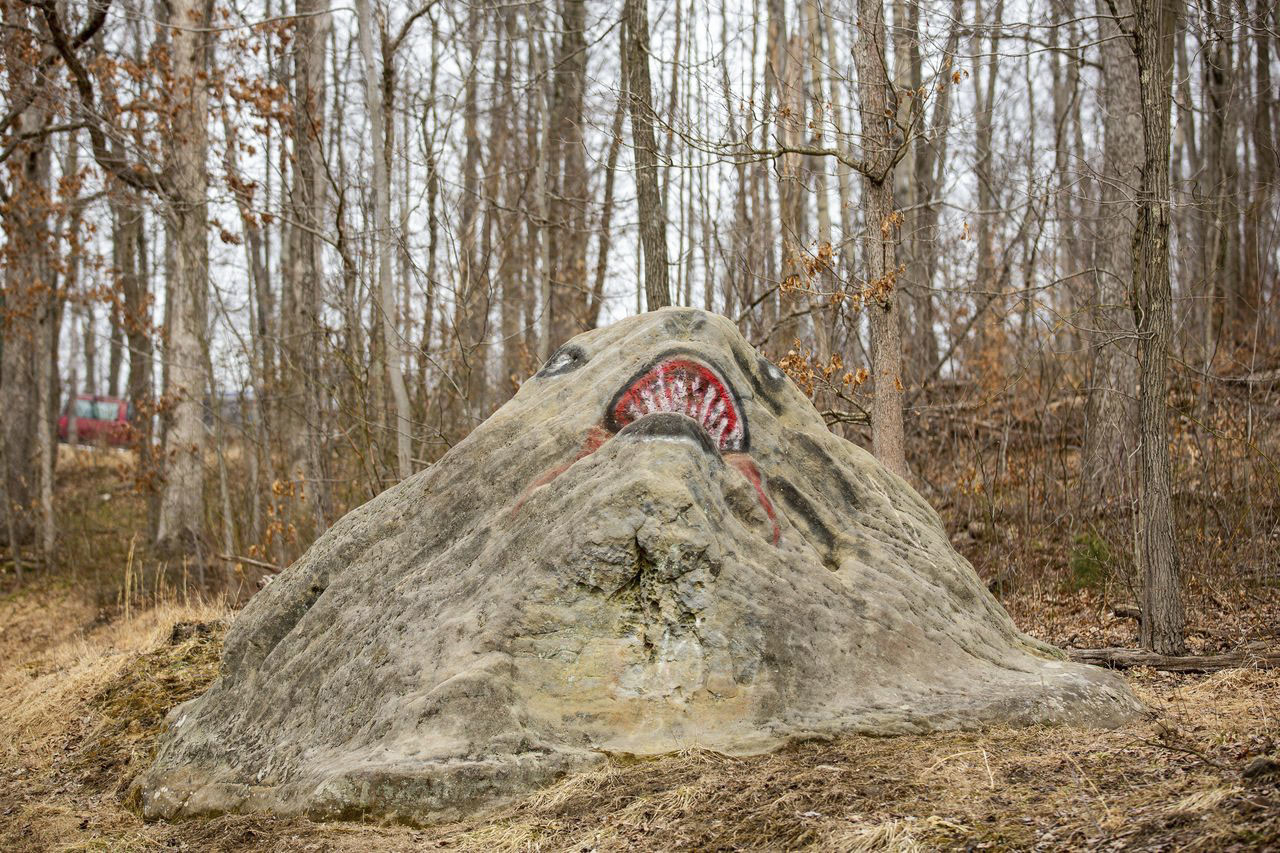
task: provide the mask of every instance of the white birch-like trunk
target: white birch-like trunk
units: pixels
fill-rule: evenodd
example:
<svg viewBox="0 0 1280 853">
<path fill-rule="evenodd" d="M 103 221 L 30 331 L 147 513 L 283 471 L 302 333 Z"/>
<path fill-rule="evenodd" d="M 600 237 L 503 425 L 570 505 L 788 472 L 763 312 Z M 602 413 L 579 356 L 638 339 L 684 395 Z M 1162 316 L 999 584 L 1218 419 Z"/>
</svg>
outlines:
<svg viewBox="0 0 1280 853">
<path fill-rule="evenodd" d="M 384 154 L 386 126 L 384 117 L 382 92 L 379 83 L 383 76 L 374 55 L 372 37 L 373 23 L 369 0 L 357 0 L 358 40 L 364 70 L 366 103 L 373 140 L 374 177 L 376 230 L 378 234 L 376 245 L 379 307 L 383 333 L 387 380 L 390 387 L 396 413 L 395 425 L 398 475 L 402 480 L 411 475 L 411 427 L 408 398 L 402 374 L 401 338 L 395 323 L 396 311 L 394 286 L 391 267 L 391 221 L 388 164 Z"/>
</svg>

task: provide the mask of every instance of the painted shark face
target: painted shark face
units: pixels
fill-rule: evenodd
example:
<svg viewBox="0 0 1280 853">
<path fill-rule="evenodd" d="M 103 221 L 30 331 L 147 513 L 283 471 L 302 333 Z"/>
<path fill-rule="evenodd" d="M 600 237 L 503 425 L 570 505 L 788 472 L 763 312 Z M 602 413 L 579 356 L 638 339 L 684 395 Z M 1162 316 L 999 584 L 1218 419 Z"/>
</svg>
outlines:
<svg viewBox="0 0 1280 853">
<path fill-rule="evenodd" d="M 720 371 L 693 355 L 679 351 L 670 351 L 656 358 L 618 391 L 607 407 L 604 422 L 606 428 L 613 433 L 638 431 L 678 438 L 691 431 L 705 435 L 709 447 L 722 453 L 745 452 L 749 445 L 748 425 L 740 397 Z M 655 420 L 647 430 L 641 429 L 641 422 Z"/>
<path fill-rule="evenodd" d="M 749 454 L 749 427 L 741 396 L 725 376 L 724 371 L 702 357 L 685 349 L 667 350 L 650 361 L 619 388 L 605 408 L 602 419 L 588 431 L 575 457 L 550 469 L 530 483 L 514 507 L 516 512 L 534 490 L 549 483 L 578 461 L 594 453 L 614 437 L 627 441 L 686 441 L 734 468 L 750 483 L 772 527 L 772 542 L 777 545 L 781 533 L 766 482 Z M 589 360 L 580 347 L 568 345 L 553 355 L 536 377 L 551 378 L 577 369 Z"/>
</svg>

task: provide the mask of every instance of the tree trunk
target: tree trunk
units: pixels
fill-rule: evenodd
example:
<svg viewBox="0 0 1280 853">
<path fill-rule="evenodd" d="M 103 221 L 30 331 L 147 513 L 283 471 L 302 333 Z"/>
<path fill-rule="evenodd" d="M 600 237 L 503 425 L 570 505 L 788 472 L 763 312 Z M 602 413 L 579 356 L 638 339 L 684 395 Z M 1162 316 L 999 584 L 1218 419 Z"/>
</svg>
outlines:
<svg viewBox="0 0 1280 853">
<path fill-rule="evenodd" d="M 730 255 L 725 261 L 727 267 L 723 292 L 723 313 L 730 318 L 736 317 L 738 300 L 749 289 L 743 285 L 751 273 L 750 257 L 752 252 L 750 213 L 748 203 L 752 187 L 745 156 L 740 155 L 734 158 L 734 214 L 730 239 Z M 729 67 L 729 29 L 726 0 L 721 0 L 720 11 L 721 18 L 719 67 L 729 136 L 736 144 L 750 147 L 752 139 L 752 120 L 749 114 L 743 128 L 739 130 L 736 117 L 738 111 L 737 102 L 732 90 Z"/>
<path fill-rule="evenodd" d="M 657 147 L 654 139 L 652 98 L 649 68 L 649 30 L 647 0 L 625 0 L 623 8 L 624 48 L 623 65 L 628 83 L 639 214 L 640 234 L 644 252 L 644 272 L 646 308 L 651 311 L 671 304 L 666 245 L 665 218 L 658 183 Z"/>
<path fill-rule="evenodd" d="M 57 352 L 56 307 L 55 303 L 57 290 L 51 265 L 42 263 L 47 291 L 40 296 L 41 304 L 37 310 L 36 327 L 37 339 L 36 362 L 37 385 L 36 390 L 36 439 L 39 459 L 41 552 L 47 570 L 54 567 L 56 533 L 53 499 L 54 485 L 54 438 L 52 430 L 55 409 L 54 384 L 54 368 Z M 52 252 L 44 258 L 52 260 Z"/>
<path fill-rule="evenodd" d="M 502 344 L 500 377 L 494 388 L 495 404 L 502 405 L 517 391 L 525 376 L 521 329 L 525 295 L 524 278 L 531 265 L 525 238 L 527 231 L 522 225 L 527 217 L 519 211 L 529 180 L 521 169 L 508 168 L 494 168 L 501 182 L 496 192 L 502 192 L 502 197 L 494 196 L 491 200 L 502 237 L 501 263 L 498 270 L 500 331 Z M 525 153 L 525 138 L 519 126 L 521 115 L 515 88 L 516 42 L 520 29 L 520 19 L 516 8 L 504 8 L 497 17 L 495 54 L 498 65 L 494 85 L 498 108 L 507 118 L 516 133 L 506 132 L 491 136 L 490 150 L 493 163 L 519 164 Z"/>
<path fill-rule="evenodd" d="M 487 308 L 487 259 L 479 257 L 478 243 L 481 185 L 480 167 L 482 155 L 480 129 L 478 79 L 483 46 L 484 6 L 472 3 L 467 14 L 467 39 L 469 62 L 463 92 L 463 134 L 465 141 L 459 246 L 459 279 L 455 301 L 451 366 L 460 398 L 453 401 L 460 416 L 454 418 L 454 425 L 463 435 L 475 424 L 478 416 L 475 406 L 483 397 L 485 374 L 483 339 Z"/>
<path fill-rule="evenodd" d="M 155 406 L 153 384 L 153 345 L 151 304 L 147 266 L 147 243 L 141 200 L 134 194 L 126 193 L 120 207 L 126 214 L 123 242 L 133 251 L 133 258 L 125 256 L 126 266 L 122 272 L 123 320 L 129 353 L 129 369 L 127 377 L 127 393 L 135 411 L 134 436 L 137 459 L 134 485 L 141 490 L 146 499 L 148 536 L 154 538 L 158 529 L 159 513 L 158 469 L 154 441 Z"/>
<path fill-rule="evenodd" d="M 1174 31 L 1177 15 L 1175 0 L 1135 0 L 1134 39 L 1141 94 L 1144 156 L 1134 248 L 1133 308 L 1139 339 L 1140 480 L 1137 562 L 1143 579 L 1141 646 L 1165 655 L 1179 655 L 1184 649 L 1184 618 L 1180 588 L 1179 556 L 1175 539 L 1172 512 L 1168 422 L 1166 409 L 1167 363 L 1172 323 L 1172 292 L 1169 267 L 1170 196 L 1169 179 L 1170 118 Z"/>
<path fill-rule="evenodd" d="M 923 306 L 919 304 L 920 259 L 925 247 L 919 220 L 924 212 L 919 203 L 920 173 L 909 166 L 894 171 L 894 198 L 903 204 L 901 235 L 898 248 L 898 257 L 913 286 L 904 292 L 900 313 L 905 328 L 904 371 L 909 380 L 918 379 L 914 366 L 921 360 L 915 351 L 921 339 L 918 326 L 929 321 Z M 918 0 L 893 0 L 892 49 L 893 53 L 892 88 L 897 123 L 905 128 L 919 124 L 925 102 L 921 96 L 923 68 L 920 52 L 919 25 L 920 10 Z M 924 139 L 907 142 L 915 150 L 927 144 Z M 909 153 L 904 159 L 907 164 L 913 164 L 913 159 Z M 908 313 L 909 304 L 917 310 Z"/>
<path fill-rule="evenodd" d="M 604 299 L 604 286 L 612 240 L 612 218 L 614 206 L 614 190 L 618 159 L 622 144 L 622 131 L 625 112 L 624 99 L 620 98 L 616 107 L 611 127 L 611 135 L 606 164 L 604 195 L 600 218 L 595 273 L 586 319 L 586 329 L 593 329 L 597 327 Z"/>
<path fill-rule="evenodd" d="M 1126 305 L 1134 268 L 1133 241 L 1136 213 L 1133 191 L 1140 184 L 1143 142 L 1140 84 L 1132 50 L 1111 16 L 1107 0 L 1098 0 L 1098 18 L 1103 38 L 1103 139 L 1101 218 L 1095 258 L 1095 284 L 1091 310 L 1093 328 L 1090 337 L 1091 376 L 1086 407 L 1086 424 L 1082 462 L 1082 487 L 1087 500 L 1098 508 L 1127 493 L 1135 425 L 1136 367 L 1130 343 L 1134 320 Z M 1116 8 L 1125 16 L 1133 8 L 1130 0 L 1117 0 Z"/>
<path fill-rule="evenodd" d="M 1263 306 L 1264 282 L 1274 281 L 1273 252 L 1266 250 L 1265 223 L 1275 197 L 1278 162 L 1272 123 L 1272 102 L 1276 97 L 1271 74 L 1271 32 L 1266 25 L 1269 6 L 1274 9 L 1273 0 L 1255 0 L 1255 14 L 1259 24 L 1254 30 L 1256 53 L 1254 60 L 1255 84 L 1251 133 L 1255 156 L 1252 189 L 1244 220 L 1243 271 L 1240 290 L 1239 317 L 1241 331 L 1245 336 L 1258 335 L 1259 314 Z"/>
<path fill-rule="evenodd" d="M 282 264 L 282 325 L 286 330 L 282 361 L 287 357 L 291 371 L 281 370 L 283 389 L 293 390 L 289 429 L 288 465 L 304 486 L 318 535 L 327 527 L 330 515 L 330 499 L 323 457 L 325 413 L 321 356 L 324 331 L 322 326 L 320 285 L 322 280 L 318 236 L 324 223 L 325 169 L 321 148 L 326 115 L 325 104 L 324 49 L 327 26 L 327 0 L 295 0 L 297 19 L 292 51 L 294 88 L 290 131 L 293 151 L 288 209 L 291 222 L 287 235 L 287 262 Z"/>
<path fill-rule="evenodd" d="M 37 391 L 39 364 L 49 355 L 37 320 L 44 315 L 44 301 L 50 289 L 49 180 L 49 137 L 35 135 L 20 143 L 6 162 L 10 195 L 0 220 L 5 239 L 4 285 L 0 300 L 0 390 L 5 404 L 0 407 L 0 429 L 3 433 L 6 510 L 12 524 L 6 529 L 13 549 L 35 536 L 36 502 L 40 479 L 36 441 L 38 420 L 42 416 Z M 8 104 L 31 99 L 29 106 L 18 114 L 12 128 L 17 136 L 34 135 L 49 122 L 48 113 L 35 88 L 39 83 L 28 70 L 32 66 L 19 38 L 5 39 L 3 44 Z M 31 22 L 26 7 L 4 4 L 4 23 L 16 32 L 27 32 Z"/>
<path fill-rule="evenodd" d="M 561 5 L 559 42 L 556 51 L 552 81 L 550 174 L 548 178 L 556 204 L 551 212 L 552 314 L 552 337 L 548 349 L 553 350 L 565 340 L 583 330 L 590 298 L 587 283 L 587 239 L 588 177 L 583 133 L 587 59 L 585 0 L 563 0 Z"/>
<path fill-rule="evenodd" d="M 897 292 L 898 267 L 896 257 L 899 228 L 893 204 L 893 170 L 890 165 L 894 154 L 890 120 L 885 117 L 892 101 L 884 52 L 885 29 L 882 5 L 876 0 L 858 0 L 858 36 L 853 53 L 858 82 L 863 140 L 862 147 L 867 169 L 861 172 L 862 194 L 861 203 L 864 220 L 863 265 L 871 337 L 874 390 L 871 416 L 873 455 L 898 476 L 909 476 L 905 456 L 901 372 L 902 353 Z"/>
<path fill-rule="evenodd" d="M 383 55 L 384 68 L 379 69 L 373 52 L 373 23 L 369 0 L 356 0 L 359 48 L 362 59 L 365 84 L 365 96 L 373 142 L 372 146 L 377 266 L 377 288 L 383 334 L 386 376 L 395 408 L 396 455 L 398 476 L 402 481 L 412 474 L 411 451 L 412 426 L 409 416 L 409 403 L 402 373 L 402 348 L 396 322 L 395 294 L 391 271 L 392 235 L 388 156 L 386 152 L 389 142 L 386 119 L 383 113 L 383 89 L 379 84 L 379 80 L 389 80 L 392 72 L 384 65 L 392 60 L 390 56 Z"/>
<path fill-rule="evenodd" d="M 245 236 L 244 245 L 246 264 L 249 274 L 249 286 L 246 301 L 250 332 L 247 356 L 252 394 L 250 404 L 255 446 L 246 448 L 250 470 L 249 498 L 251 505 L 248 535 L 250 542 L 259 542 L 262 537 L 261 513 L 262 491 L 259 487 L 262 469 L 270 466 L 271 440 L 270 425 L 271 421 L 264 400 L 269 394 L 270 363 L 267 356 L 267 319 L 264 315 L 270 292 L 262 229 L 258 217 L 253 213 L 251 187 L 240 175 L 236 152 L 238 145 L 236 127 L 224 107 L 222 114 L 226 144 L 224 158 L 226 178 L 235 198 Z"/>
<path fill-rule="evenodd" d="M 173 276 L 169 283 L 168 301 L 172 304 L 172 326 L 166 354 L 169 372 L 169 388 L 176 397 L 165 445 L 166 475 L 160 502 L 157 538 L 160 549 L 181 553 L 199 544 L 204 524 L 204 452 L 206 444 L 202 399 L 205 386 L 204 351 L 208 278 L 208 167 L 208 97 L 206 75 L 210 39 L 207 30 L 210 7 L 195 0 L 175 0 L 172 6 L 171 56 L 174 100 L 169 150 L 172 187 L 168 207 L 174 238 Z"/>
<path fill-rule="evenodd" d="M 1222 654 L 1181 656 L 1160 654 L 1145 650 L 1121 648 L 1073 649 L 1068 652 L 1071 659 L 1083 663 L 1117 669 L 1148 667 L 1167 672 L 1190 673 L 1201 673 L 1240 668 L 1255 670 L 1280 668 L 1280 653 L 1256 646 Z"/>
<path fill-rule="evenodd" d="M 979 60 L 974 62 L 975 105 L 975 162 L 974 169 L 977 185 L 977 210 L 976 219 L 977 263 L 973 312 L 986 314 L 976 321 L 975 356 L 973 370 L 980 375 L 998 374 L 1001 369 L 1004 344 L 1002 321 L 998 310 L 992 315 L 985 312 L 992 305 L 1000 309 L 1000 299 L 995 252 L 996 208 L 999 203 L 996 191 L 997 176 L 993 172 L 992 142 L 1000 41 L 1004 6 L 1003 0 L 996 0 L 991 23 L 985 27 L 988 35 L 984 46 L 978 34 L 983 28 L 975 27 L 975 55 L 987 54 L 986 68 Z"/>
<path fill-rule="evenodd" d="M 1207 369 L 1219 347 L 1233 343 L 1232 298 L 1237 283 L 1233 268 L 1232 243 L 1236 233 L 1230 211 L 1235 191 L 1233 165 L 1236 142 L 1232 101 L 1235 95 L 1232 23 L 1226 18 L 1230 0 L 1207 0 L 1203 7 L 1208 39 L 1200 52 L 1203 72 L 1202 93 L 1204 99 L 1203 148 L 1205 170 L 1197 179 L 1197 206 L 1201 212 L 1200 244 L 1197 251 L 1202 265 L 1202 278 L 1210 310 L 1205 311 L 1205 364 Z"/>
<path fill-rule="evenodd" d="M 916 295 L 915 341 L 910 349 L 914 359 L 913 372 L 918 383 L 932 379 L 938 360 L 939 352 L 935 327 L 936 319 L 932 284 L 935 276 L 938 255 L 937 226 L 941 204 L 938 194 L 946 168 L 947 143 L 951 117 L 953 61 L 958 48 L 961 28 L 962 0 L 953 0 L 951 11 L 952 22 L 944 51 L 944 60 L 934 87 L 936 95 L 930 119 L 928 138 L 916 142 L 912 167 L 915 171 L 912 227 L 914 232 L 913 248 L 907 267 L 907 280 L 913 284 Z"/>
</svg>

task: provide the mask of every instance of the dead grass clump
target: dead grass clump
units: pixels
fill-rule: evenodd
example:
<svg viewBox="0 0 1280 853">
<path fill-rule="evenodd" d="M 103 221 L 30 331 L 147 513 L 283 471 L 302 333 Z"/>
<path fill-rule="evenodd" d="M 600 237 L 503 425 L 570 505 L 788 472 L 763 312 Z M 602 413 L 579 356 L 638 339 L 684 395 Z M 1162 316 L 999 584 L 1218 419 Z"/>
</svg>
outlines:
<svg viewBox="0 0 1280 853">
<path fill-rule="evenodd" d="M 142 612 L 136 618 L 100 624 L 80 622 L 85 609 L 69 599 L 66 609 L 51 624 L 61 636 L 51 636 L 45 649 L 21 642 L 0 649 L 0 804 L 0 850 L 72 849 L 106 832 L 127 848 L 151 845 L 137 840 L 145 833 L 138 816 L 127 809 L 121 795 L 149 758 L 165 714 L 174 705 L 205 688 L 215 673 L 227 611 L 218 605 L 164 606 Z M 220 626 L 173 645 L 168 643 L 175 622 L 197 622 Z M 19 619 L 30 609 L 20 594 L 0 603 L 0 623 L 12 616 Z"/>
<path fill-rule="evenodd" d="M 68 762 L 68 769 L 81 775 L 82 784 L 123 797 L 135 777 L 154 759 L 156 740 L 166 715 L 175 706 L 200 694 L 216 677 L 226 621 L 177 622 L 164 645 L 132 658 L 103 689 L 88 700 L 88 710 L 98 721 Z M 183 626 L 196 627 L 195 631 L 179 631 Z"/>
</svg>

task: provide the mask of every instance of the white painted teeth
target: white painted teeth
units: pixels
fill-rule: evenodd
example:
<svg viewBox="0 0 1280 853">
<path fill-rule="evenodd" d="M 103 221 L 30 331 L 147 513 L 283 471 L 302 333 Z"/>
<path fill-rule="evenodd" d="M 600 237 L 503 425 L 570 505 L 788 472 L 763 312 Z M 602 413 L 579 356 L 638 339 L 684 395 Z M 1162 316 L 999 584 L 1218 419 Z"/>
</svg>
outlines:
<svg viewBox="0 0 1280 853">
<path fill-rule="evenodd" d="M 662 413 L 677 413 L 688 417 L 700 425 L 715 444 L 727 451 L 737 449 L 742 440 L 743 430 L 741 415 L 728 391 L 714 378 L 703 371 L 680 364 L 673 364 L 656 368 L 654 372 L 628 390 L 629 401 L 626 405 L 625 417 L 634 421 L 651 414 Z"/>
<path fill-rule="evenodd" d="M 701 406 L 696 417 L 699 422 L 705 423 L 711 405 L 715 398 L 715 389 L 708 386 Z"/>
</svg>

